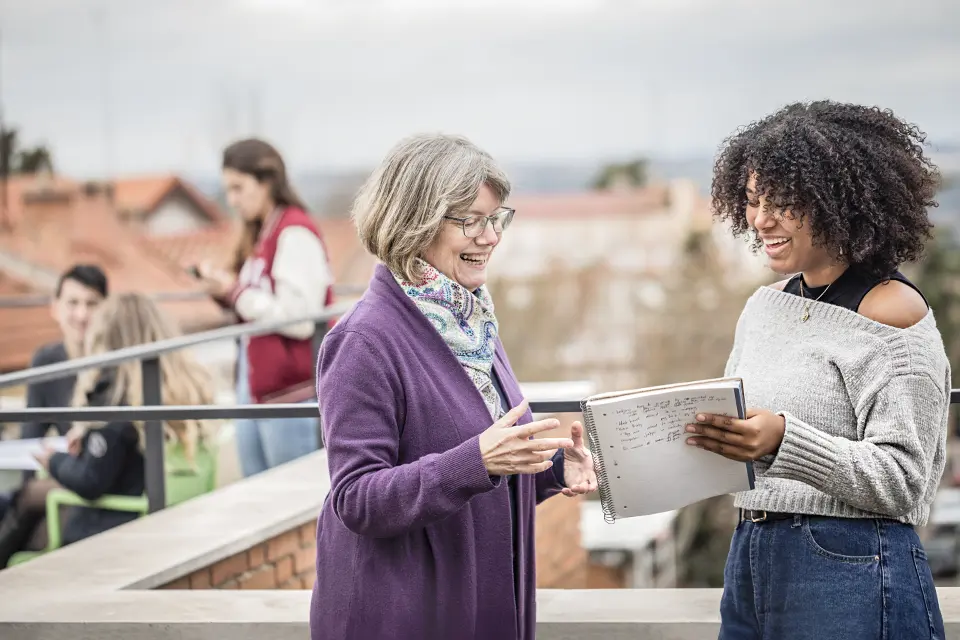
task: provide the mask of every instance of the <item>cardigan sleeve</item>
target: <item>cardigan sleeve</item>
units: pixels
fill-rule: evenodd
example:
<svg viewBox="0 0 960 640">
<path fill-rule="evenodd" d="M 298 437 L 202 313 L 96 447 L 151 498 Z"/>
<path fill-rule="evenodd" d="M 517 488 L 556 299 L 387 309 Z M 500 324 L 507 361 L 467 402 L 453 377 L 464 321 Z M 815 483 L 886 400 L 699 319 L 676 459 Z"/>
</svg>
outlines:
<svg viewBox="0 0 960 640">
<path fill-rule="evenodd" d="M 318 387 L 331 484 L 330 498 L 334 512 L 347 528 L 359 535 L 385 537 L 401 535 L 446 518 L 464 507 L 471 498 L 499 486 L 500 479 L 490 477 L 482 461 L 477 436 L 445 452 L 427 455 L 411 463 L 398 464 L 400 431 L 403 419 L 404 389 L 388 358 L 382 356 L 367 337 L 357 332 L 344 330 L 328 335 L 322 346 L 318 366 Z"/>
<path fill-rule="evenodd" d="M 535 474 L 536 502 L 538 504 L 551 497 L 559 493 L 566 487 L 564 479 L 564 449 L 560 448 L 552 458 L 553 465 L 544 471 Z"/>
<path fill-rule="evenodd" d="M 108 423 L 107 426 L 89 430 L 84 437 L 82 453 L 77 457 L 60 451 L 51 456 L 49 466 L 50 476 L 66 489 L 75 493 L 86 500 L 97 500 L 116 487 L 117 481 L 124 469 L 125 461 L 137 446 L 138 434 L 132 423 Z"/>
</svg>

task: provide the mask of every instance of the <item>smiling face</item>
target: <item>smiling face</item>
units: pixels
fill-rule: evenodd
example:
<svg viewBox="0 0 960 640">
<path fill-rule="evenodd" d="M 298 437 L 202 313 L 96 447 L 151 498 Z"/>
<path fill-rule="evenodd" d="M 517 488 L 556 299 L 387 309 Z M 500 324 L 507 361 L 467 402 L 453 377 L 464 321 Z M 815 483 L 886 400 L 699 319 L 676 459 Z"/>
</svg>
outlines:
<svg viewBox="0 0 960 640">
<path fill-rule="evenodd" d="M 76 348 L 82 346 L 84 338 L 94 312 L 103 300 L 103 296 L 97 291 L 76 280 L 68 278 L 63 280 L 58 294 L 52 304 L 51 312 L 60 327 L 66 343 Z"/>
<path fill-rule="evenodd" d="M 493 223 L 487 223 L 483 233 L 475 238 L 465 237 L 461 223 L 455 220 L 445 219 L 440 233 L 423 254 L 423 259 L 449 278 L 457 282 L 469 290 L 474 291 L 487 281 L 487 266 L 493 251 L 500 241 L 500 235 L 495 231 Z M 462 214 L 454 214 L 458 218 L 475 219 L 475 223 L 479 223 L 481 218 L 493 215 L 500 209 L 501 205 L 493 190 L 484 184 L 479 190 L 476 198 L 468 211 Z"/>
<path fill-rule="evenodd" d="M 747 200 L 746 217 L 749 224 L 755 231 L 763 244 L 763 248 L 768 258 L 769 267 L 775 272 L 782 275 L 801 273 L 821 272 L 836 266 L 837 262 L 826 249 L 815 245 L 809 220 L 804 218 L 790 210 L 779 210 L 763 195 L 758 195 L 756 191 L 756 175 L 751 172 L 746 187 L 746 196 Z M 809 286 L 817 286 L 809 282 Z"/>
</svg>

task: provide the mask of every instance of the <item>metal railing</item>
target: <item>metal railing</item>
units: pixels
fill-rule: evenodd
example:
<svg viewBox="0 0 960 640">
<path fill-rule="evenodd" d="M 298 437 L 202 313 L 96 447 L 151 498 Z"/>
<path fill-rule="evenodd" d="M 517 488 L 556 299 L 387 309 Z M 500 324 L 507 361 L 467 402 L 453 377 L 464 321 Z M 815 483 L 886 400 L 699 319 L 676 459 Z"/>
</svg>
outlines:
<svg viewBox="0 0 960 640">
<path fill-rule="evenodd" d="M 0 423 L 43 420 L 48 422 L 132 420 L 145 421 L 145 484 L 150 512 L 158 511 L 165 506 L 165 485 L 163 421 L 189 418 L 202 420 L 318 417 L 319 403 L 287 403 L 249 405 L 163 406 L 159 360 L 162 354 L 213 342 L 274 333 L 282 328 L 306 322 L 313 322 L 315 326 L 313 345 L 316 354 L 327 330 L 329 321 L 346 312 L 352 304 L 342 303 L 328 308 L 322 314 L 279 321 L 245 323 L 187 335 L 171 339 L 0 375 L 0 389 L 52 380 L 74 375 L 84 370 L 107 367 L 134 360 L 140 361 L 142 370 L 143 407 L 89 407 L 31 408 L 0 410 Z M 580 400 L 531 401 L 530 409 L 535 413 L 580 413 Z M 951 404 L 960 404 L 960 388 L 951 391 Z"/>
<path fill-rule="evenodd" d="M 53 301 L 54 296 L 46 294 L 39 294 L 35 295 L 22 295 L 0 296 L 0 309 L 46 307 Z M 150 294 L 146 296 L 157 303 L 204 300 L 210 298 L 210 294 L 200 291 L 178 291 L 176 292 L 161 292 Z M 366 286 L 334 284 L 334 293 L 338 296 L 353 296 L 362 294 L 365 290 Z"/>
<path fill-rule="evenodd" d="M 95 355 L 0 375 L 0 388 L 24 385 L 73 376 L 84 370 L 97 369 L 135 360 L 141 362 L 143 407 L 59 408 L 0 411 L 0 422 L 22 422 L 45 417 L 51 421 L 128 419 L 144 420 L 145 442 L 145 484 L 150 512 L 158 511 L 165 506 L 165 478 L 163 421 L 185 416 L 198 417 L 203 411 L 225 409 L 220 407 L 163 407 L 159 357 L 163 354 L 217 341 L 231 340 L 274 333 L 285 327 L 307 322 L 314 323 L 313 347 L 316 353 L 331 320 L 346 312 L 352 305 L 344 302 L 325 309 L 321 314 L 277 321 L 244 323 Z M 233 407 L 234 411 L 208 416 L 220 418 L 263 417 L 267 415 L 278 417 L 317 415 L 315 405 L 311 413 L 305 409 L 310 405 L 254 405 L 247 407 Z M 174 415 L 171 410 L 181 411 Z"/>
</svg>

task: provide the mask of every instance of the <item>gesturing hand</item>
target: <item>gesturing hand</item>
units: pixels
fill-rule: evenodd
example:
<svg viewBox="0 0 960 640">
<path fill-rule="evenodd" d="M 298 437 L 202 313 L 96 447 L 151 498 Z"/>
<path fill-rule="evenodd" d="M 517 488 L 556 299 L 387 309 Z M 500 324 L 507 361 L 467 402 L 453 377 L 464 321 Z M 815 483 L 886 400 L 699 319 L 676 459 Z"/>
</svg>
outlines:
<svg viewBox="0 0 960 640">
<path fill-rule="evenodd" d="M 727 458 L 739 461 L 755 460 L 778 450 L 785 433 L 785 421 L 783 417 L 763 409 L 747 409 L 745 420 L 723 416 L 703 414 L 697 416 L 697 424 L 687 425 L 686 432 L 698 435 L 687 439 L 688 444 L 717 453 Z"/>
<path fill-rule="evenodd" d="M 573 422 L 571 429 L 573 446 L 564 450 L 564 481 L 565 487 L 561 492 L 567 496 L 574 496 L 589 493 L 597 489 L 597 480 L 591 453 L 584 447 L 583 436 L 583 425 L 579 422 Z"/>
<path fill-rule="evenodd" d="M 541 420 L 520 426 L 513 426 L 527 411 L 528 403 L 525 399 L 521 404 L 511 410 L 479 436 L 479 445 L 484 465 L 490 475 L 535 474 L 550 468 L 552 464 L 552 457 L 558 448 L 573 447 L 573 441 L 568 438 L 552 438 L 530 439 L 537 433 L 559 427 L 559 421 L 552 419 Z"/>
</svg>

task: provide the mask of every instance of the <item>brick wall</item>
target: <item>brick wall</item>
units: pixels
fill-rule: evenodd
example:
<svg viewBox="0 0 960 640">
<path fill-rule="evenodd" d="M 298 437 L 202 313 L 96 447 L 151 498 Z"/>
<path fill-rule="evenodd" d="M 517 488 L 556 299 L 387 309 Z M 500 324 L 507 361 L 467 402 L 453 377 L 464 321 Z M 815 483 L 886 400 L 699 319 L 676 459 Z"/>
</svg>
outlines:
<svg viewBox="0 0 960 640">
<path fill-rule="evenodd" d="M 621 589 L 627 586 L 628 579 L 626 574 L 628 567 L 624 566 L 608 566 L 596 563 L 592 563 L 587 567 L 586 574 L 586 588 L 593 589 Z"/>
<path fill-rule="evenodd" d="M 581 497 L 569 498 L 559 494 L 537 506 L 536 535 L 537 565 L 537 587 L 542 588 L 586 588 L 587 578 L 588 552 L 581 546 L 580 523 Z"/>
<path fill-rule="evenodd" d="M 311 589 L 315 578 L 315 522 L 311 521 L 257 545 L 160 587 L 165 589 Z M 537 548 L 538 588 L 582 588 L 586 586 L 587 554 L 580 546 L 579 515 L 579 499 L 557 496 L 538 506 L 536 540 Z"/>
<path fill-rule="evenodd" d="M 165 589 L 276 589 L 311 589 L 315 578 L 315 522 L 311 521 L 281 534 L 249 550 L 232 556 L 161 587 Z M 587 588 L 589 559 L 587 551 L 581 547 L 580 524 L 580 498 L 570 498 L 558 495 L 537 506 L 536 535 L 537 563 L 537 586 L 541 588 Z M 561 414 L 561 427 L 544 435 L 549 437 L 569 436 L 571 416 Z"/>
<path fill-rule="evenodd" d="M 167 589 L 312 589 L 315 578 L 315 522 L 311 521 L 294 529 L 287 531 L 252 548 L 234 555 L 161 587 Z"/>
<path fill-rule="evenodd" d="M 537 587 L 542 588 L 586 588 L 589 554 L 581 545 L 580 518 L 582 497 L 570 498 L 558 495 L 537 506 L 536 537 L 537 563 Z M 582 419 L 579 414 L 558 414 L 553 416 L 560 421 L 560 428 L 541 433 L 538 437 L 570 437 L 572 422 Z"/>
</svg>

